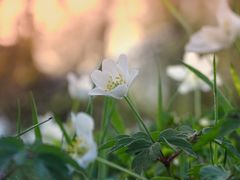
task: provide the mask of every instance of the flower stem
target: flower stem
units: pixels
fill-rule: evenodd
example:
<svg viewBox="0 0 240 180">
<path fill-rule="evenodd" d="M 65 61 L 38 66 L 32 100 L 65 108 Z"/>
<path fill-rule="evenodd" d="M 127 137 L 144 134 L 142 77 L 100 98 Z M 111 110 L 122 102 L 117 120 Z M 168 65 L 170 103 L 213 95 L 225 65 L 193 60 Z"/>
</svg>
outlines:
<svg viewBox="0 0 240 180">
<path fill-rule="evenodd" d="M 214 114 L 215 126 L 217 125 L 218 119 L 218 101 L 217 86 L 216 71 L 216 59 L 214 54 L 213 65 L 214 78 L 213 87 L 214 103 Z M 214 164 L 217 162 L 218 158 L 218 151 L 217 146 L 218 145 L 214 144 L 214 154 L 213 156 Z"/>
<path fill-rule="evenodd" d="M 131 109 L 134 113 L 138 121 L 142 126 L 147 134 L 151 140 L 153 143 L 154 141 L 151 135 L 150 134 L 150 133 L 147 128 L 143 121 L 143 120 L 133 104 L 131 100 L 128 96 L 126 96 L 124 97 Z"/>
<path fill-rule="evenodd" d="M 197 88 L 194 92 L 194 105 L 195 117 L 196 119 L 200 118 L 201 114 L 201 91 L 198 89 Z"/>
</svg>

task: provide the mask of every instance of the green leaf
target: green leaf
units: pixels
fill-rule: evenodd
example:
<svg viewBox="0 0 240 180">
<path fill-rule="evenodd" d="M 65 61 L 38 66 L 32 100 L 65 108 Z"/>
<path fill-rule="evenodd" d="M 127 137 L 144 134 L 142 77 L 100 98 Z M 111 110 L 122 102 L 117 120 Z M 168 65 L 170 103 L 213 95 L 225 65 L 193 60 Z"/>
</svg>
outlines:
<svg viewBox="0 0 240 180">
<path fill-rule="evenodd" d="M 126 128 L 125 127 L 124 122 L 116 107 L 115 107 L 113 112 L 112 114 L 112 118 L 111 123 L 115 129 L 116 129 L 119 134 L 123 134 L 124 133 Z"/>
<path fill-rule="evenodd" d="M 227 150 L 228 154 L 235 158 L 236 158 L 240 159 L 240 154 L 238 150 L 232 145 L 231 141 L 229 141 L 223 138 L 219 139 L 221 138 L 217 138 L 216 140 L 215 138 L 215 142 L 225 149 Z"/>
<path fill-rule="evenodd" d="M 219 167 L 214 166 L 210 165 L 206 166 L 205 166 L 200 169 L 200 174 L 201 180 L 224 180 L 228 179 L 229 175 L 230 177 L 230 172 L 224 170 L 219 168 Z"/>
<path fill-rule="evenodd" d="M 31 91 L 30 95 L 31 103 L 32 112 L 32 116 L 33 124 L 35 125 L 39 123 L 38 120 L 38 116 L 36 103 L 33 95 Z M 42 142 L 42 137 L 41 132 L 39 126 L 36 126 L 34 129 L 36 140 L 40 140 L 38 141 Z"/>
<path fill-rule="evenodd" d="M 110 148 L 114 146 L 115 144 L 116 146 L 116 140 L 112 139 L 109 140 L 105 143 L 99 146 L 98 149 L 99 151 L 103 151 L 102 150 Z"/>
<path fill-rule="evenodd" d="M 202 146 L 212 141 L 216 138 L 223 137 L 231 133 L 240 127 L 240 112 L 238 111 L 230 111 L 227 116 L 222 120 L 214 127 L 212 128 L 208 128 L 208 129 L 205 134 L 204 134 L 200 137 L 198 141 L 194 146 L 194 150 L 198 150 L 202 148 Z"/>
<path fill-rule="evenodd" d="M 239 96 L 240 96 L 240 79 L 236 70 L 233 65 L 232 63 L 230 69 L 232 79 L 235 87 Z"/>
<path fill-rule="evenodd" d="M 151 146 L 151 142 L 147 141 L 143 139 L 135 139 L 137 140 L 133 140 L 129 145 L 128 143 L 126 152 L 130 154 L 134 154 L 142 151 L 147 148 Z"/>
<path fill-rule="evenodd" d="M 217 91 L 219 102 L 219 104 L 222 105 L 223 108 L 225 112 L 227 112 L 233 109 L 233 108 L 230 102 L 229 101 L 217 87 Z M 210 81 L 212 80 L 210 80 L 203 74 L 199 71 L 193 67 L 187 64 L 183 63 L 184 67 L 185 66 L 191 71 L 198 77 L 202 80 L 207 84 L 208 84 L 211 89 L 213 89 L 214 85 L 213 87 L 213 82 Z"/>
<path fill-rule="evenodd" d="M 196 157 L 196 153 L 193 151 L 191 143 L 189 143 L 187 139 L 188 137 L 186 133 L 186 131 L 178 131 L 175 129 L 170 128 L 165 130 L 160 133 L 159 140 L 160 142 L 164 142 L 173 149 L 176 150 L 176 149 L 180 149 L 187 153 L 188 154 L 194 157 Z"/>
</svg>

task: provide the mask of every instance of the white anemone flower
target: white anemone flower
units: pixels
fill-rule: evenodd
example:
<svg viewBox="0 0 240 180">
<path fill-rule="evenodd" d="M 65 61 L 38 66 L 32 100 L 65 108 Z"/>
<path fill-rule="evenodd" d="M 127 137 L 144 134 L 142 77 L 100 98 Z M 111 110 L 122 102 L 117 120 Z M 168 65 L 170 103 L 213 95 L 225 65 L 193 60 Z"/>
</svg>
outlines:
<svg viewBox="0 0 240 180">
<path fill-rule="evenodd" d="M 89 75 L 82 75 L 79 77 L 78 77 L 73 73 L 68 73 L 67 77 L 68 83 L 68 90 L 71 97 L 74 98 L 81 100 L 87 100 L 89 96 L 88 94 L 91 89 L 93 88 L 93 84 Z"/>
<path fill-rule="evenodd" d="M 205 53 L 215 52 L 222 49 L 229 47 L 234 42 L 236 38 L 240 36 L 240 16 L 239 16 L 232 11 L 229 6 L 227 0 L 219 0 L 219 3 L 217 11 L 217 19 L 218 25 L 216 26 L 206 26 L 202 27 L 199 31 L 195 33 L 191 36 L 190 40 L 186 46 L 185 49 L 190 52 Z"/>
<path fill-rule="evenodd" d="M 175 66 L 171 66 L 167 67 L 167 71 L 166 72 L 168 76 L 177 81 L 180 81 L 181 83 L 178 89 L 178 90 L 181 94 L 185 94 L 193 90 L 199 89 L 205 92 L 210 90 L 210 87 L 203 81 L 199 78 L 192 72 L 183 65 L 173 65 Z M 213 80 L 213 69 L 212 65 L 213 55 L 205 55 L 201 57 L 198 54 L 194 53 L 185 53 L 183 62 L 193 67 L 198 70 L 211 80 Z M 217 84 L 221 86 L 222 82 L 218 74 L 217 77 Z"/>
<path fill-rule="evenodd" d="M 105 59 L 102 63 L 102 71 L 96 70 L 92 72 L 91 76 L 92 80 L 96 86 L 96 88 L 92 89 L 89 93 L 89 95 L 93 96 L 98 95 L 110 96 L 115 98 L 117 99 L 121 99 L 125 96 L 127 96 L 128 90 L 133 81 L 138 74 L 138 70 L 134 69 L 129 69 L 128 64 L 128 60 L 127 56 L 122 54 L 123 55 L 120 55 L 117 62 L 110 60 Z"/>
<path fill-rule="evenodd" d="M 86 168 L 90 162 L 94 161 L 97 156 L 97 146 L 94 140 L 93 133 L 94 126 L 94 122 L 92 118 L 87 114 L 82 112 L 77 114 L 72 113 L 71 116 L 72 123 L 76 130 L 76 139 L 72 146 L 69 147 L 69 151 L 72 156 L 78 163 L 81 167 Z"/>
</svg>

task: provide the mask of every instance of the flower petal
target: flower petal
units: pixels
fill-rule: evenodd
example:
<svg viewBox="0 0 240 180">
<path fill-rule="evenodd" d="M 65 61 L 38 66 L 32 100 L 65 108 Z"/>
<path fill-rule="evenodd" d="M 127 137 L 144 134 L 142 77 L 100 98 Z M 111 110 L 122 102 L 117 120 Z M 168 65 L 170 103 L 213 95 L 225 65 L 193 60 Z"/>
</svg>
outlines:
<svg viewBox="0 0 240 180">
<path fill-rule="evenodd" d="M 129 73 L 129 79 L 127 79 L 128 88 L 131 84 L 132 84 L 132 82 L 136 77 L 139 73 L 139 70 L 135 69 L 131 69 Z"/>
<path fill-rule="evenodd" d="M 175 80 L 180 81 L 181 81 L 186 78 L 187 74 L 187 71 L 185 67 L 181 65 L 177 65 L 173 66 L 168 66 L 166 72 L 168 76 Z"/>
<path fill-rule="evenodd" d="M 193 84 L 188 83 L 190 82 L 184 81 L 185 82 L 181 83 L 178 89 L 179 93 L 181 94 L 185 94 L 193 90 L 195 88 L 191 85 Z"/>
<path fill-rule="evenodd" d="M 88 95 L 93 96 L 101 95 L 104 96 L 108 96 L 108 93 L 102 89 L 98 88 L 93 88 L 95 89 L 90 90 L 88 94 Z"/>
<path fill-rule="evenodd" d="M 93 140 L 91 145 L 92 146 L 90 146 L 88 151 L 81 157 L 77 159 L 78 164 L 82 167 L 85 168 L 89 165 L 90 162 L 94 161 L 97 156 L 97 147 L 95 142 Z"/>
<path fill-rule="evenodd" d="M 231 35 L 235 37 L 239 32 L 240 24 L 240 16 L 239 16 L 232 11 L 229 6 L 227 1 L 225 0 L 220 0 L 218 9 L 217 14 L 217 20 L 221 28 L 225 29 L 225 31 L 230 31 Z"/>
<path fill-rule="evenodd" d="M 125 96 L 127 95 L 128 89 L 127 85 L 125 84 L 121 85 L 120 85 L 115 88 L 111 91 L 109 92 L 109 96 L 113 97 L 117 99 L 121 99 Z"/>
<path fill-rule="evenodd" d="M 128 78 L 129 74 L 128 65 L 128 59 L 126 55 L 125 54 L 121 54 L 118 59 L 118 60 L 117 64 L 120 70 L 125 77 Z"/>
<path fill-rule="evenodd" d="M 231 38 L 229 38 L 228 34 L 222 29 L 218 27 L 206 26 L 199 31 L 192 35 L 189 42 L 188 43 L 185 48 L 186 51 L 191 52 L 205 53 L 214 52 L 226 47 L 230 46 L 233 41 L 233 39 Z"/>
<path fill-rule="evenodd" d="M 103 89 L 105 88 L 110 78 L 107 74 L 98 70 L 96 70 L 91 73 L 91 78 L 94 83 L 97 87 L 99 87 Z"/>
<path fill-rule="evenodd" d="M 115 62 L 111 60 L 104 60 L 102 63 L 102 71 L 106 74 L 111 75 L 114 79 L 119 74 L 116 62 Z"/>
</svg>

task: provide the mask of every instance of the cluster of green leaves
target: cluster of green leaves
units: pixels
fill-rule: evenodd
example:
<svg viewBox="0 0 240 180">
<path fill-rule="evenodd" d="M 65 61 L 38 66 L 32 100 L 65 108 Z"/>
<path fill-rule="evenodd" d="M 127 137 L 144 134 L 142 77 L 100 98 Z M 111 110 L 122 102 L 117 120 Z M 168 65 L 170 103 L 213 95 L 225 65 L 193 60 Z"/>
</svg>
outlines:
<svg viewBox="0 0 240 180">
<path fill-rule="evenodd" d="M 45 179 L 43 178 L 50 179 L 71 179 L 72 175 L 73 169 L 77 169 L 81 176 L 83 175 L 83 171 L 79 166 L 68 154 L 57 147 L 40 143 L 35 143 L 31 145 L 25 145 L 21 139 L 16 137 L 4 137 L 0 139 L 0 179 Z"/>
</svg>

